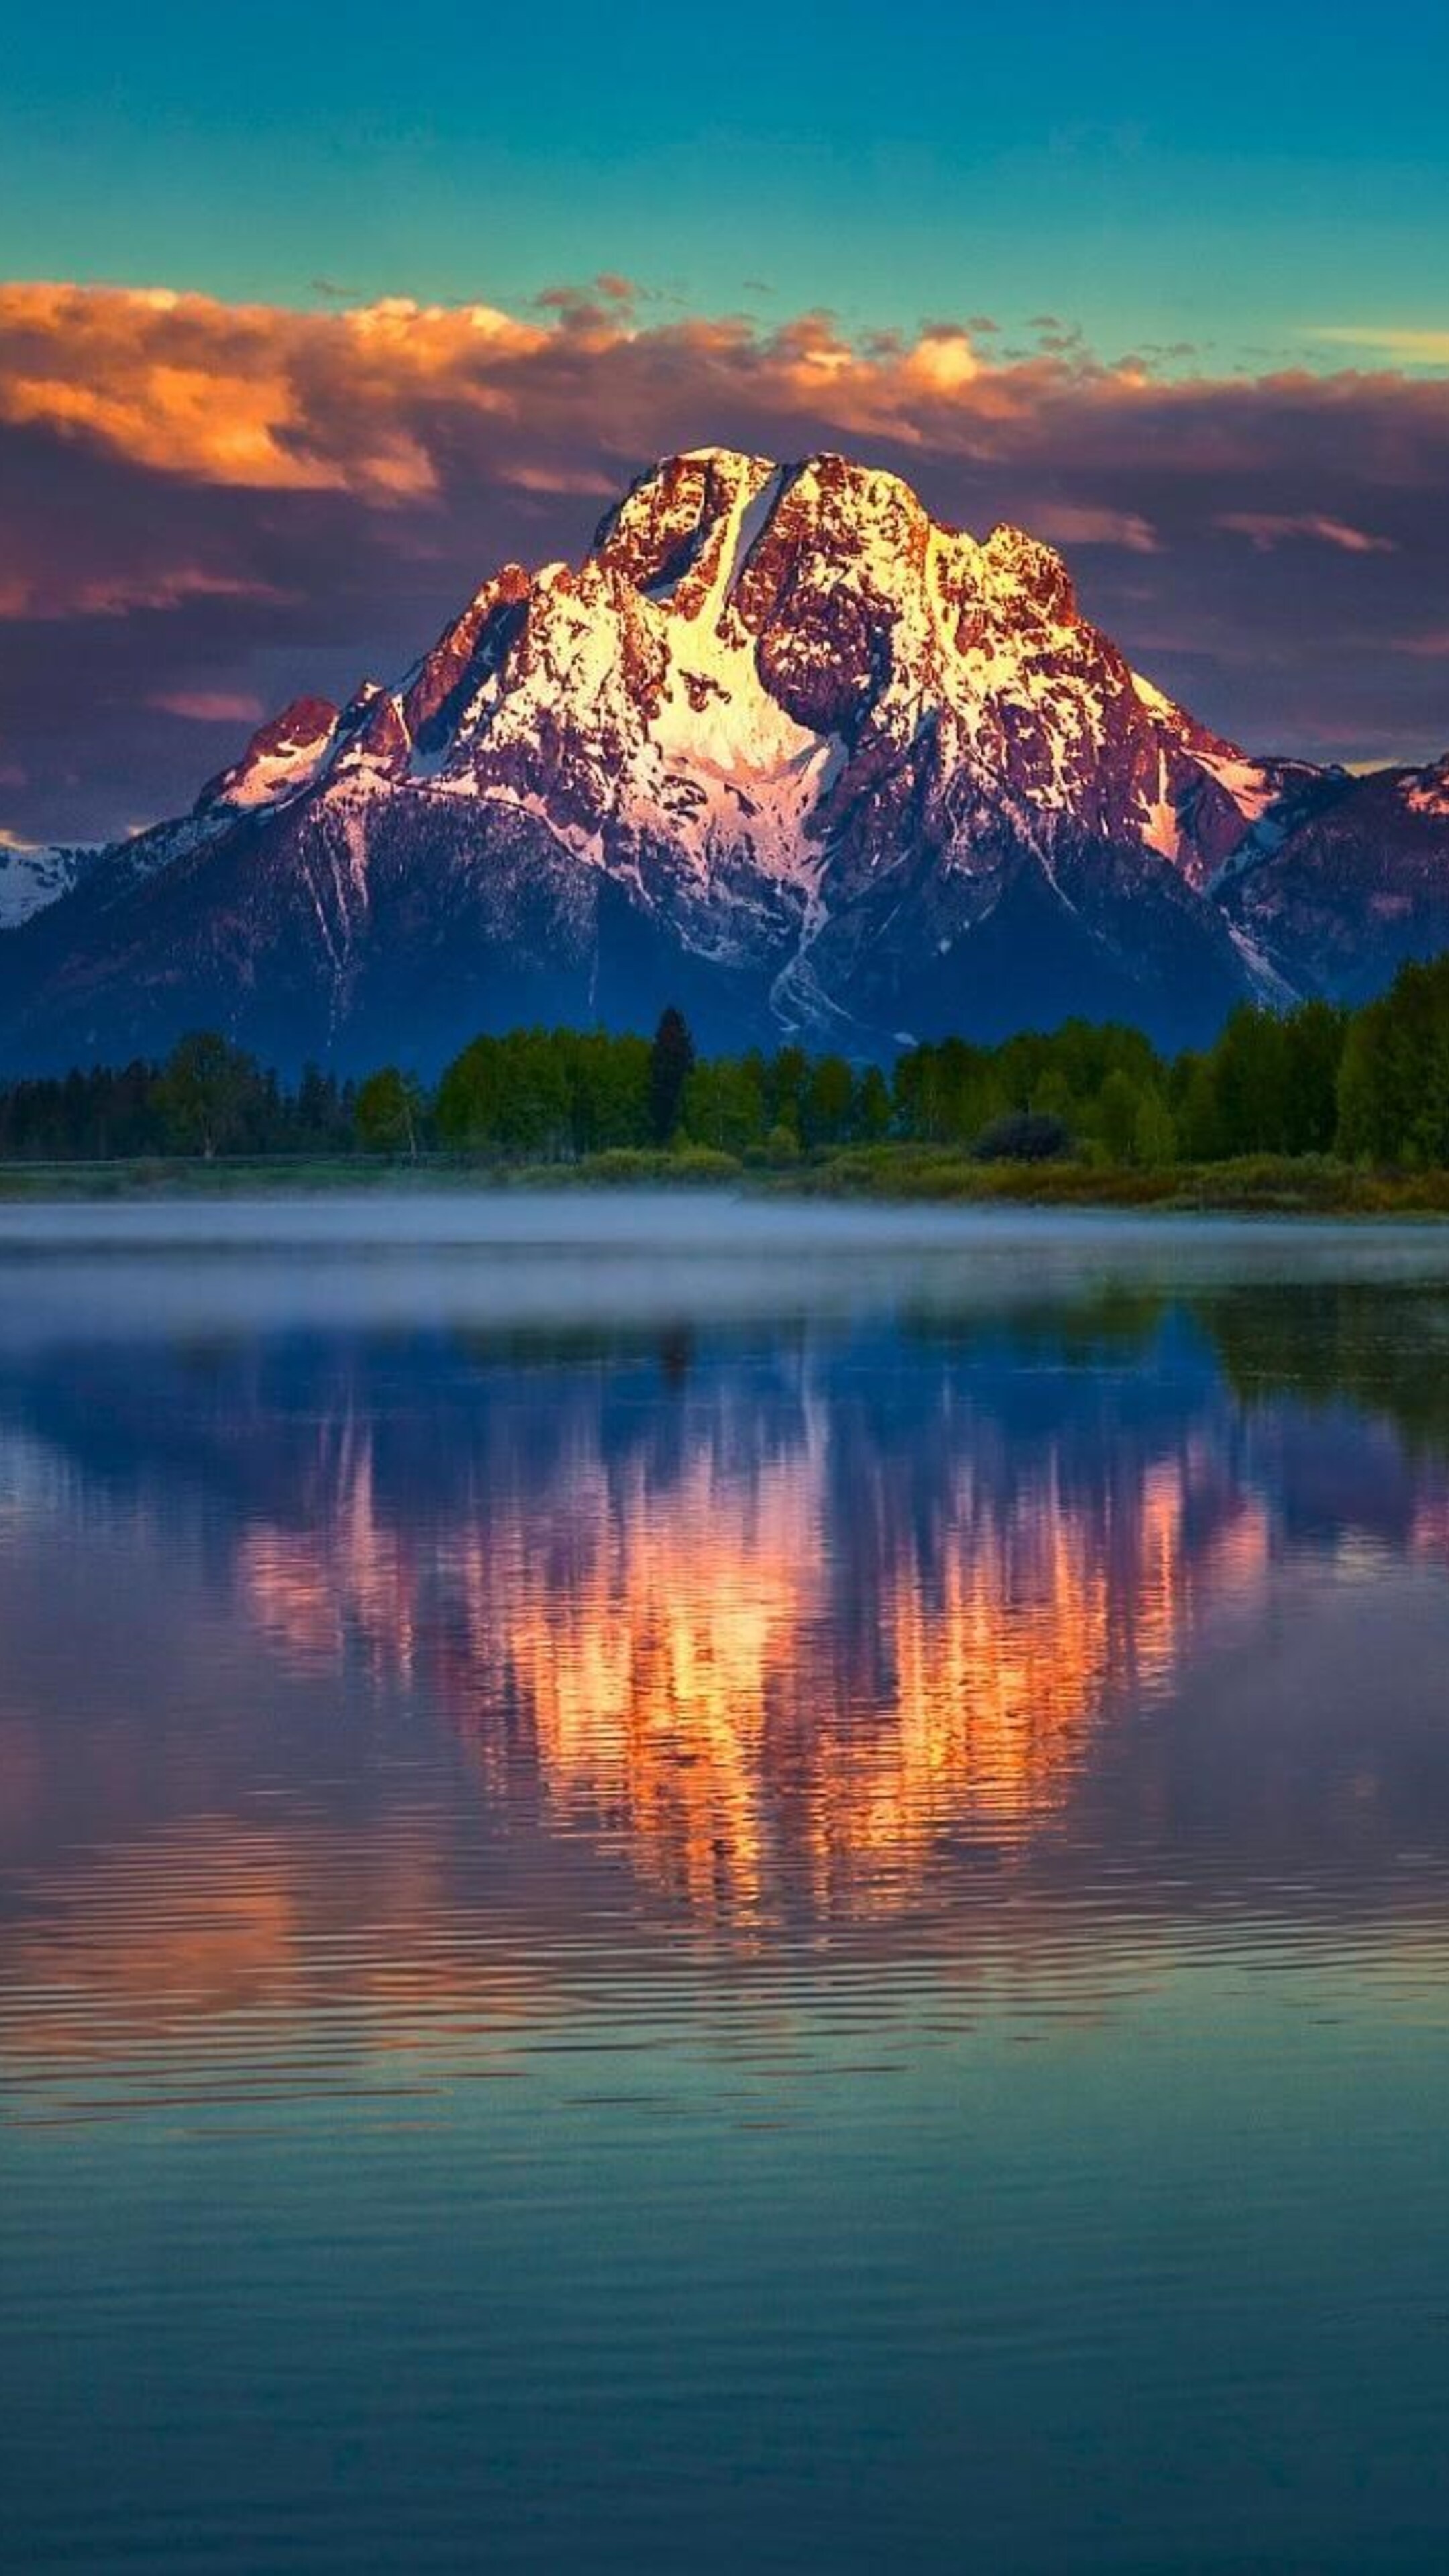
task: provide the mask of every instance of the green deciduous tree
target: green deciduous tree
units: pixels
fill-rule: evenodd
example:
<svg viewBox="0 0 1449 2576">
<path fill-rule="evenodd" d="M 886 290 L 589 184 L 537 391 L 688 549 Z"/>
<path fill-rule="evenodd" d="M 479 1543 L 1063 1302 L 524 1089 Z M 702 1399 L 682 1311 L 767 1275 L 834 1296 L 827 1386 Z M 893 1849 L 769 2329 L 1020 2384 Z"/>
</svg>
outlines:
<svg viewBox="0 0 1449 2576">
<path fill-rule="evenodd" d="M 880 1068 L 872 1064 L 861 1073 L 856 1084 L 853 1118 L 854 1133 L 864 1144 L 879 1143 L 888 1135 L 891 1122 L 891 1101 L 889 1089 Z"/>
<path fill-rule="evenodd" d="M 837 1053 L 817 1058 L 810 1067 L 801 1102 L 802 1140 L 811 1146 L 834 1145 L 844 1142 L 849 1134 L 855 1087 L 849 1062 Z"/>
<path fill-rule="evenodd" d="M 208 1159 L 245 1141 L 246 1111 L 261 1096 L 262 1079 L 255 1060 L 214 1031 L 190 1033 L 176 1045 L 157 1079 L 156 1097 L 169 1142 L 180 1152 L 199 1153 Z"/>
<path fill-rule="evenodd" d="M 416 1079 L 389 1065 L 370 1075 L 357 1090 L 354 1113 L 358 1141 L 369 1151 L 404 1152 L 416 1160 L 425 1099 Z"/>
<path fill-rule="evenodd" d="M 1404 966 L 1389 992 L 1356 1014 L 1347 1033 L 1338 1078 L 1338 1142 L 1349 1157 L 1420 1167 L 1449 1164 L 1449 958 Z"/>
<path fill-rule="evenodd" d="M 765 1121 L 763 1069 L 757 1056 L 739 1058 L 717 1058 L 696 1063 L 686 1081 L 683 1106 L 683 1127 L 693 1143 L 742 1156 L 761 1141 Z"/>
<path fill-rule="evenodd" d="M 1118 1065 L 1110 1071 L 1103 1082 L 1097 1106 L 1096 1125 L 1103 1145 L 1114 1162 L 1125 1163 L 1132 1161 L 1139 1112 L 1143 1095 L 1126 1070 Z"/>
<path fill-rule="evenodd" d="M 1171 1165 L 1176 1159 L 1178 1147 L 1177 1133 L 1172 1114 L 1160 1091 L 1151 1085 L 1139 1095 L 1130 1153 L 1133 1163 L 1145 1169 L 1155 1169 Z"/>
</svg>

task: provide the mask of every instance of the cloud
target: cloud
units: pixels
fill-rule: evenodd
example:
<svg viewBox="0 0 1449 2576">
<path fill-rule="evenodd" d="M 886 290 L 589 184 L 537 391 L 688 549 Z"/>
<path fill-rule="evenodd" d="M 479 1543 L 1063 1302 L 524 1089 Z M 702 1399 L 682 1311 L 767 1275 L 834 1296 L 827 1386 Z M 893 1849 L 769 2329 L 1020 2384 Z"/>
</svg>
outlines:
<svg viewBox="0 0 1449 2576">
<path fill-rule="evenodd" d="M 1419 329 L 1390 326 L 1337 326 L 1314 329 L 1304 336 L 1320 344 L 1371 351 L 1380 358 L 1399 365 L 1443 367 L 1449 364 L 1449 330 L 1438 328 Z"/>
<path fill-rule="evenodd" d="M 442 502 L 469 471 L 552 493 L 612 490 L 622 465 L 752 423 L 771 440 L 874 439 L 970 464 L 1076 464 L 1083 474 L 1178 444 L 1180 465 L 1265 461 L 1293 416 L 1321 424 L 1383 404 L 1394 378 L 1286 376 L 1220 380 L 1160 371 L 1148 357 L 1102 362 L 1056 317 L 1038 317 L 1048 341 L 1014 360 L 983 348 L 993 326 L 934 319 L 915 334 L 850 335 L 828 311 L 805 312 L 767 329 L 742 314 L 638 323 L 638 289 L 607 271 L 582 290 L 559 286 L 538 299 L 539 318 L 521 319 L 484 304 L 426 305 L 398 296 L 342 310 L 292 311 L 169 292 L 20 284 L 0 288 L 0 421 L 91 446 L 158 473 L 223 489 L 343 494 L 379 510 Z M 1245 533 L 1315 535 L 1350 548 L 1385 546 L 1316 502 L 1287 512 L 1255 503 L 1231 515 Z M 1445 389 L 1400 383 L 1400 412 L 1427 393 L 1442 429 Z M 1135 532 L 1080 540 L 1146 547 L 1146 514 L 1128 509 Z M 1059 511 L 1101 511 L 1100 496 L 1069 492 Z"/>
<path fill-rule="evenodd" d="M 1259 550 L 1269 550 L 1282 542 L 1298 539 L 1315 540 L 1350 554 L 1392 553 L 1398 550 L 1394 540 L 1368 533 L 1336 519 L 1316 513 L 1278 514 L 1266 512 L 1237 511 L 1217 514 L 1216 524 L 1226 531 L 1247 536 Z"/>
<path fill-rule="evenodd" d="M 40 573 L 0 576 L 0 621 L 82 617 L 125 617 L 142 610 L 167 612 L 192 599 L 284 599 L 287 593 L 267 584 L 210 572 L 199 566 L 182 565 L 127 574 L 80 574 L 60 584 Z"/>
<path fill-rule="evenodd" d="M 156 710 L 190 722 L 207 723 L 256 724 L 266 711 L 260 698 L 250 692 L 218 690 L 178 691 L 158 691 L 147 700 L 147 705 Z"/>
<path fill-rule="evenodd" d="M 1044 501 L 1033 515 L 1032 532 L 1059 547 L 1092 546 L 1118 547 L 1137 554 L 1156 553 L 1160 546 L 1155 530 L 1140 513 L 1088 505 Z"/>
<path fill-rule="evenodd" d="M 1221 730 L 1266 748 L 1408 757 L 1449 735 L 1441 654 L 1412 644 L 1449 594 L 1449 381 L 1391 366 L 1224 376 L 1187 371 L 1183 350 L 1104 360 L 1057 317 L 1040 317 L 1049 341 L 1012 354 L 988 322 L 937 315 L 913 333 L 853 331 L 825 310 L 779 319 L 667 311 L 606 271 L 519 316 L 481 302 L 447 307 L 398 297 L 298 311 L 179 293 L 24 283 L 0 286 L 0 688 L 7 757 L 28 774 L 0 800 L 0 823 L 37 840 L 96 837 L 122 818 L 178 810 L 199 783 L 181 703 L 273 707 L 302 689 L 345 697 L 364 673 L 401 671 L 500 561 L 578 558 L 607 499 L 660 453 L 718 442 L 786 458 L 837 447 L 907 475 L 936 515 L 981 533 L 1006 518 L 1066 550 L 1085 606 L 1145 668 Z"/>
<path fill-rule="evenodd" d="M 479 360 L 535 348 L 543 332 L 484 306 L 433 308 L 395 297 L 341 311 L 298 313 L 171 292 L 23 284 L 0 287 L 0 421 L 94 440 L 138 464 L 216 484 L 275 490 L 349 490 L 386 506 L 436 489 L 434 462 L 408 415 L 444 390 L 486 409 L 491 395 Z"/>
<path fill-rule="evenodd" d="M 617 495 L 617 480 L 597 468 L 517 463 L 500 468 L 500 480 L 520 491 L 550 495 L 573 495 L 612 498 Z"/>
<path fill-rule="evenodd" d="M 1449 660 L 1449 627 L 1442 627 L 1394 639 L 1393 649 L 1411 657 L 1433 660 Z"/>
</svg>

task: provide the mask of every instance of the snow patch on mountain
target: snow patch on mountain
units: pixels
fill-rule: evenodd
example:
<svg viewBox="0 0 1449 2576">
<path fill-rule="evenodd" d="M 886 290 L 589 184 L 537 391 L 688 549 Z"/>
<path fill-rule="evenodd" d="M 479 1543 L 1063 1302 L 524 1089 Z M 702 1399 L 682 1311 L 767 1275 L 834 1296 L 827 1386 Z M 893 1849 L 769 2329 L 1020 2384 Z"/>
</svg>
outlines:
<svg viewBox="0 0 1449 2576">
<path fill-rule="evenodd" d="M 1273 1010 L 1291 1009 L 1302 997 L 1273 964 L 1259 943 L 1241 924 L 1229 921 L 1227 933 L 1246 970 L 1253 1000 Z"/>
<path fill-rule="evenodd" d="M 1218 752 L 1200 747 L 1193 755 L 1201 767 L 1224 787 L 1247 823 L 1256 824 L 1266 813 L 1279 792 L 1277 784 L 1265 766 L 1238 753 Z"/>
<path fill-rule="evenodd" d="M 294 701 L 255 732 L 238 762 L 203 789 L 200 807 L 221 806 L 237 814 L 282 803 L 316 783 L 336 739 L 339 720 L 338 709 L 325 699 L 303 698 Z"/>
<path fill-rule="evenodd" d="M 72 889 L 96 862 L 102 851 L 93 847 L 29 847 L 0 843 L 0 931 L 15 929 Z"/>
</svg>

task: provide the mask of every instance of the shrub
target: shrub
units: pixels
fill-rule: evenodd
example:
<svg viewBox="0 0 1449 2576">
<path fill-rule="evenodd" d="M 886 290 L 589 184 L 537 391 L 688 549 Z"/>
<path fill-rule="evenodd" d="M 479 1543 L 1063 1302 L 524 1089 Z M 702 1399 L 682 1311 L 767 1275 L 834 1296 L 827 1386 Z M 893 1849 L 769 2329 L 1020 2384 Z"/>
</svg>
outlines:
<svg viewBox="0 0 1449 2576">
<path fill-rule="evenodd" d="M 977 1137 L 972 1149 L 974 1159 L 983 1162 L 1042 1162 L 1065 1159 L 1072 1153 L 1072 1137 L 1063 1120 L 1049 1112 L 1017 1111 L 995 1118 Z"/>
</svg>

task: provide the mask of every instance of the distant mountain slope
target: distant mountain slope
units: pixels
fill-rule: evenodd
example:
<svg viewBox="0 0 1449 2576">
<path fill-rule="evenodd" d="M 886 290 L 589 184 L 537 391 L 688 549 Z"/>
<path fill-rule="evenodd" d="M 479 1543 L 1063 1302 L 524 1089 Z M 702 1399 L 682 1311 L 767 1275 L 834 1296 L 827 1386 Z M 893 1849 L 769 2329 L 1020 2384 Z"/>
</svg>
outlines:
<svg viewBox="0 0 1449 2576">
<path fill-rule="evenodd" d="M 1307 814 L 1286 838 L 1222 891 L 1226 910 L 1295 987 L 1361 1002 L 1383 987 L 1404 959 L 1449 949 L 1449 759 L 1429 769 L 1388 769 L 1351 782 Z"/>
<path fill-rule="evenodd" d="M 103 849 L 83 847 L 19 848 L 0 843 L 0 931 L 13 930 L 71 890 L 105 853 Z"/>
<path fill-rule="evenodd" d="M 1356 816 L 1377 828 L 1372 783 L 1250 757 L 1175 707 L 1079 611 L 1061 558 L 1019 530 L 998 527 L 984 543 L 934 522 L 902 481 L 825 454 L 791 466 L 713 449 L 664 460 L 606 516 L 584 564 L 497 572 L 396 688 L 368 682 L 345 709 L 303 698 L 265 726 L 186 818 L 116 847 L 0 944 L 0 1062 L 40 1066 L 161 1049 L 187 1026 L 218 1025 L 285 1066 L 312 1054 L 353 1065 L 396 1054 L 432 1068 L 472 1032 L 532 1017 L 649 1024 L 666 998 L 682 1001 L 707 1043 L 771 1042 L 787 1031 L 863 1054 L 955 1029 L 991 1036 L 1070 1012 L 1131 1017 L 1167 1044 L 1208 1035 L 1242 995 L 1341 988 L 1357 955 L 1352 913 L 1374 893 Z M 1403 936 L 1428 935 L 1435 859 L 1449 876 L 1449 819 L 1402 781 L 1396 807 L 1426 888 Z M 1315 852 L 1332 849 L 1333 887 L 1314 910 Z"/>
</svg>

